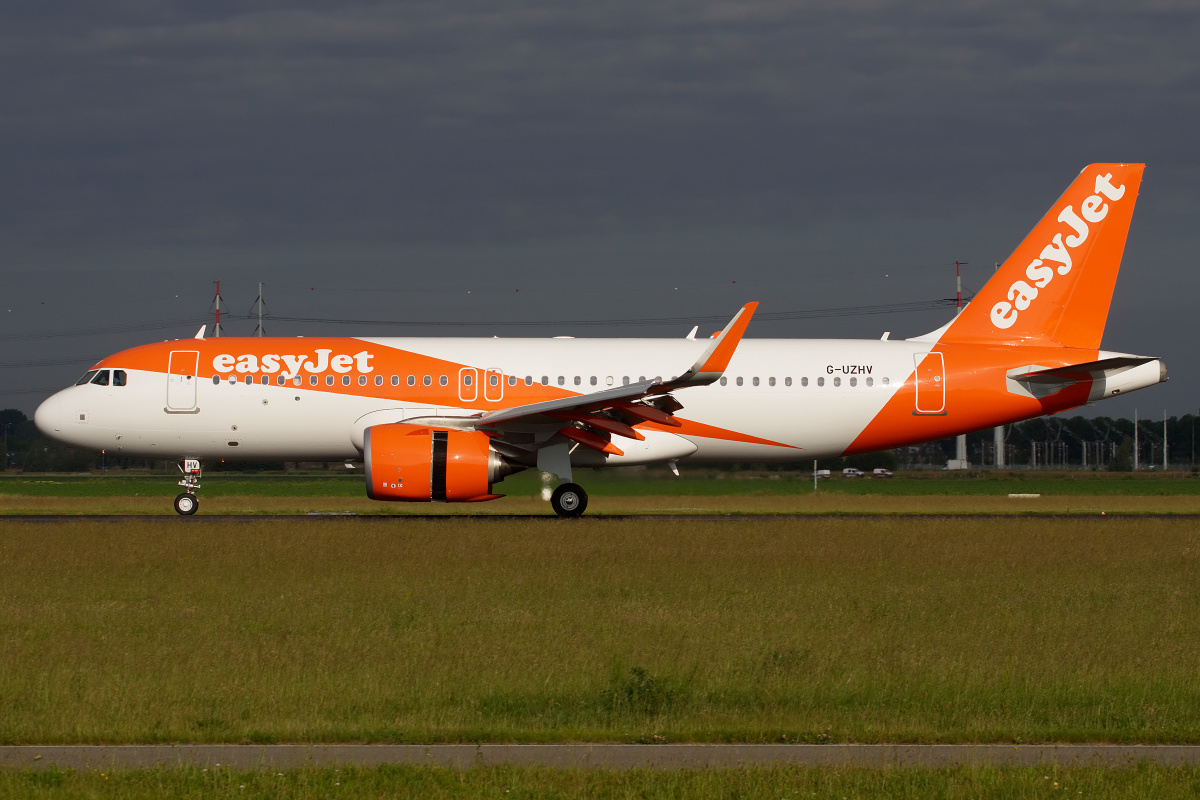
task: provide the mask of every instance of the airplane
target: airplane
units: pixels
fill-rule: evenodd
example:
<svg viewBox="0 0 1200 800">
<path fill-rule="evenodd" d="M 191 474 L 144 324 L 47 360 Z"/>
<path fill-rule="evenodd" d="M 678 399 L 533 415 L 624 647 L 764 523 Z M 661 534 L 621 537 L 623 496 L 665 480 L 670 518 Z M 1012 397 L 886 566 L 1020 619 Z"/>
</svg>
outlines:
<svg viewBox="0 0 1200 800">
<path fill-rule="evenodd" d="M 743 339 L 758 303 L 748 303 L 713 337 L 676 339 L 474 338 L 203 338 L 173 340 L 131 348 L 97 362 L 78 382 L 46 399 L 35 412 L 35 424 L 46 436 L 75 447 L 133 457 L 178 460 L 183 477 L 173 506 L 180 515 L 197 512 L 202 460 L 336 461 L 365 466 L 366 494 L 379 501 L 474 502 L 495 499 L 494 486 L 511 473 L 534 468 L 559 479 L 550 505 L 563 518 L 581 515 L 589 502 L 586 490 L 573 481 L 576 469 L 681 462 L 790 462 L 870 452 L 929 441 L 1066 410 L 1166 381 L 1166 366 L 1156 358 L 1099 349 L 1144 167 L 1114 162 L 1085 168 L 1003 265 L 956 317 L 932 333 L 903 340 Z"/>
</svg>

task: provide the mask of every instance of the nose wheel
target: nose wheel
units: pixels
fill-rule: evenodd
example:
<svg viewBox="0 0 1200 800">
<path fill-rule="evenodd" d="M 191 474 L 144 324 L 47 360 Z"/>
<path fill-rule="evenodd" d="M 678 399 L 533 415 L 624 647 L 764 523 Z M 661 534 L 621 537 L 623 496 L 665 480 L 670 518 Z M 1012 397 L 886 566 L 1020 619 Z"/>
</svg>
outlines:
<svg viewBox="0 0 1200 800">
<path fill-rule="evenodd" d="M 185 492 L 179 494 L 174 500 L 174 507 L 177 513 L 181 515 L 194 515 L 199 507 L 198 498 L 193 494 Z"/>
<path fill-rule="evenodd" d="M 186 459 L 178 466 L 184 478 L 177 483 L 185 489 L 174 500 L 174 510 L 181 515 L 194 515 L 198 509 L 199 503 L 196 493 L 200 486 L 201 467 L 199 459 Z"/>
<path fill-rule="evenodd" d="M 582 487 L 573 483 L 564 483 L 557 487 L 551 497 L 551 504 L 554 511 L 559 517 L 577 517 L 583 514 L 587 507 L 588 495 Z"/>
</svg>

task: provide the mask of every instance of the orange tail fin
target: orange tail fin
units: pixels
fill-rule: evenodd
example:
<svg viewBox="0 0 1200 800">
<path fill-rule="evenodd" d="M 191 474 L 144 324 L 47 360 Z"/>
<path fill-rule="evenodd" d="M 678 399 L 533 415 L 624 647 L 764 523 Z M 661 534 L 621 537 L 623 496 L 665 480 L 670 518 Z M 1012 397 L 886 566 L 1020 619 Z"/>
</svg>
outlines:
<svg viewBox="0 0 1200 800">
<path fill-rule="evenodd" d="M 1144 164 L 1094 164 L 1086 168 L 946 331 L 940 341 L 976 341 L 1015 344 L 1027 343 L 1056 344 L 1067 347 L 1097 349 L 1100 345 L 1143 171 Z"/>
</svg>

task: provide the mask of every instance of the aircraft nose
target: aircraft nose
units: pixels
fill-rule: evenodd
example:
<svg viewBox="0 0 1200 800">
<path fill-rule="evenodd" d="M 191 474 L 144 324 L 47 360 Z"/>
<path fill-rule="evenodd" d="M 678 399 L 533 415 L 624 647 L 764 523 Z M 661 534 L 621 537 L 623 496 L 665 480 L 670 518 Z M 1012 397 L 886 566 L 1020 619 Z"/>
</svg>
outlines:
<svg viewBox="0 0 1200 800">
<path fill-rule="evenodd" d="M 57 434 L 61 431 L 62 425 L 61 407 L 62 403 L 61 393 L 56 393 L 39 405 L 35 412 L 34 421 L 37 428 L 42 434 L 52 438 L 58 438 Z"/>
</svg>

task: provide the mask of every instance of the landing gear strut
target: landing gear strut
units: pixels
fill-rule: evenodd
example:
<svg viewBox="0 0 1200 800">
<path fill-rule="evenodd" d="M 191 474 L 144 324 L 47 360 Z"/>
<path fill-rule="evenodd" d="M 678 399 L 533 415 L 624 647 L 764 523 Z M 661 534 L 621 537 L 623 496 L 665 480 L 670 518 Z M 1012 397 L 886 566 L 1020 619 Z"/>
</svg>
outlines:
<svg viewBox="0 0 1200 800">
<path fill-rule="evenodd" d="M 586 509 L 588 500 L 588 495 L 582 487 L 573 483 L 564 483 L 557 487 L 551 497 L 552 508 L 559 517 L 576 517 L 582 515 Z"/>
<path fill-rule="evenodd" d="M 179 483 L 185 490 L 174 498 L 174 508 L 179 515 L 194 515 L 198 509 L 199 503 L 196 492 L 200 487 L 201 466 L 198 459 L 186 459 L 179 468 L 184 477 Z"/>
</svg>

